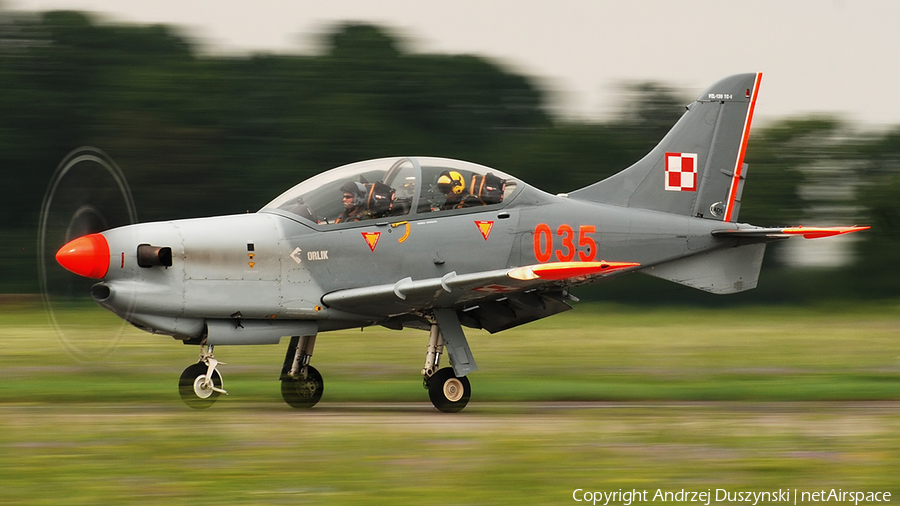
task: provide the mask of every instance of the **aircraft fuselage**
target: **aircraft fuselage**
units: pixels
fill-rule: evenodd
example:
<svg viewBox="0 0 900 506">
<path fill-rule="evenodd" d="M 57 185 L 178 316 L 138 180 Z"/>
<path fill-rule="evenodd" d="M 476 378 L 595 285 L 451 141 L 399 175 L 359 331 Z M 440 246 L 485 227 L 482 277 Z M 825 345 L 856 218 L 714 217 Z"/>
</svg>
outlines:
<svg viewBox="0 0 900 506">
<path fill-rule="evenodd" d="M 528 188 L 507 206 L 487 211 L 476 208 L 406 217 L 364 220 L 342 228 L 314 227 L 278 213 L 270 212 L 137 224 L 103 232 L 110 247 L 110 265 L 101 289 L 94 290 L 96 300 L 139 327 L 187 339 L 201 336 L 207 319 L 279 320 L 315 320 L 322 331 L 377 323 L 389 314 L 356 314 L 327 307 L 321 300 L 326 293 L 362 286 L 393 283 L 408 276 L 415 280 L 552 262 L 629 260 L 648 267 L 694 253 L 735 245 L 735 240 L 713 238 L 711 231 L 722 226 L 719 222 L 579 201 Z M 435 306 L 450 306 L 494 292 L 499 299 L 504 293 L 504 286 L 487 286 L 468 294 L 453 290 L 434 300 Z M 138 266 L 138 246 L 143 244 L 171 249 L 171 265 Z"/>
</svg>

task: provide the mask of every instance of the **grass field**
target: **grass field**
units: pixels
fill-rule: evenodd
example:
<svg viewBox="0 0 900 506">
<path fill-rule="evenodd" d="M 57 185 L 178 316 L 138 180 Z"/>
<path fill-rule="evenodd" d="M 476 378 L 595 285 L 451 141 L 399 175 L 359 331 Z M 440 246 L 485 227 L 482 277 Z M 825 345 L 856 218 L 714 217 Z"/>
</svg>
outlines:
<svg viewBox="0 0 900 506">
<path fill-rule="evenodd" d="M 281 401 L 277 379 L 285 346 L 219 347 L 217 353 L 228 392 L 210 410 L 194 411 L 182 405 L 175 388 L 180 371 L 197 359 L 197 348 L 128 328 L 94 311 L 57 314 L 71 342 L 88 349 L 102 347 L 110 336 L 122 331 L 118 348 L 102 360 L 76 361 L 59 342 L 40 305 L 4 300 L 0 313 L 0 504 L 574 504 L 573 491 L 649 491 L 713 491 L 888 491 L 900 498 L 900 303 L 853 306 L 641 309 L 609 305 L 580 304 L 574 311 L 495 335 L 467 332 L 480 369 L 471 375 L 474 397 L 464 412 L 450 416 L 433 411 L 419 377 L 427 338 L 424 332 L 369 329 L 320 335 L 313 361 L 326 380 L 323 402 L 311 411 L 294 411 Z"/>
</svg>

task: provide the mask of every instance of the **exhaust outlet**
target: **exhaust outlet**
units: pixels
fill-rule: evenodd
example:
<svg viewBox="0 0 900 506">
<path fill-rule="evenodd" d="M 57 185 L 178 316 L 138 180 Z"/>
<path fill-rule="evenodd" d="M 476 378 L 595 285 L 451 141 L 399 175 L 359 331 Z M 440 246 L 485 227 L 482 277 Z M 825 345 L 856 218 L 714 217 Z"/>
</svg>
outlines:
<svg viewBox="0 0 900 506">
<path fill-rule="evenodd" d="M 107 285 L 103 283 L 99 283 L 92 286 L 90 292 L 92 297 L 95 301 L 99 303 L 107 301 L 111 297 L 112 293 L 111 288 Z"/>
</svg>

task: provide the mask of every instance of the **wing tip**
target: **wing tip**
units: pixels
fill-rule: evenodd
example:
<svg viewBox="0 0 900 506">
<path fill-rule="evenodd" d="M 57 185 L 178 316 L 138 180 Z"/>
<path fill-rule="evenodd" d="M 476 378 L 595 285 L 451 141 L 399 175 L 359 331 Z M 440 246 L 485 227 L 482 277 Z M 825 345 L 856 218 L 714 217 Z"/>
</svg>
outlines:
<svg viewBox="0 0 900 506">
<path fill-rule="evenodd" d="M 806 227 L 800 226 L 783 229 L 782 233 L 789 235 L 800 235 L 807 239 L 811 239 L 829 237 L 862 231 L 872 228 L 869 226 L 855 226 L 831 227 Z"/>
<path fill-rule="evenodd" d="M 862 231 L 872 228 L 869 226 L 855 226 L 819 227 L 798 226 L 779 228 L 737 228 L 711 231 L 713 236 L 728 237 L 732 237 L 782 239 L 800 235 L 807 239 L 812 239 L 829 237 Z"/>
</svg>

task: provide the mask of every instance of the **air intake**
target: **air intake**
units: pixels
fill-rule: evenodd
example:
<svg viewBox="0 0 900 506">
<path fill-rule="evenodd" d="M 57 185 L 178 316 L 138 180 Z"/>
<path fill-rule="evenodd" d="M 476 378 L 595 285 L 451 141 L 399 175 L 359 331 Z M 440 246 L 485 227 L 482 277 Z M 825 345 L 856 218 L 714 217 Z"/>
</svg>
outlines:
<svg viewBox="0 0 900 506">
<path fill-rule="evenodd" d="M 172 266 L 172 251 L 170 247 L 159 247 L 146 244 L 140 244 L 137 249 L 137 262 L 140 267 L 147 268 L 157 266 L 163 266 L 168 267 Z"/>
</svg>

